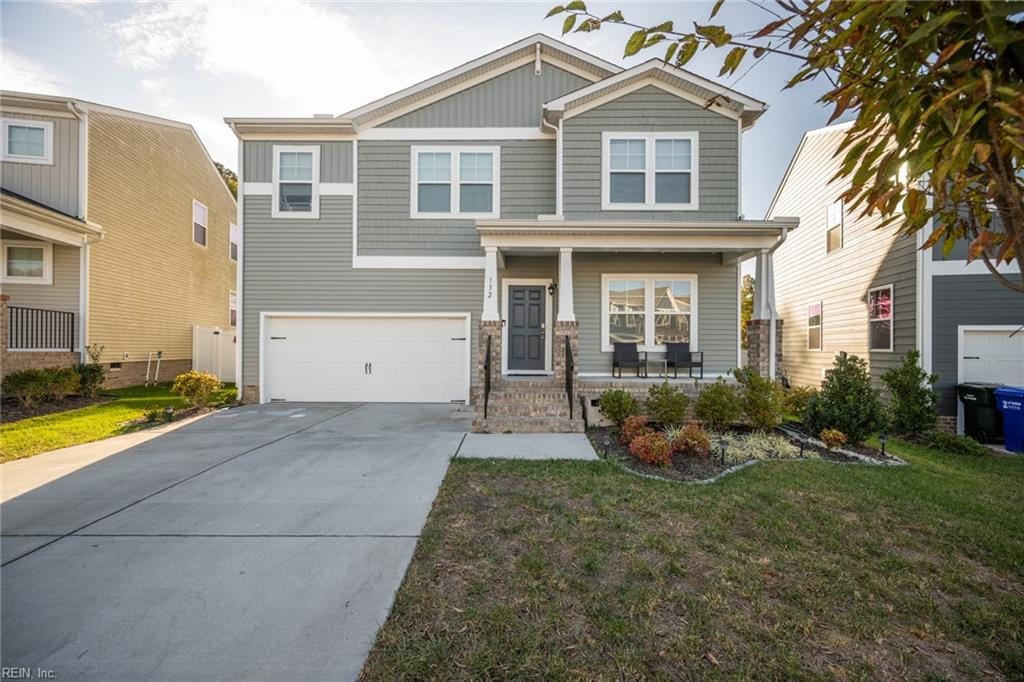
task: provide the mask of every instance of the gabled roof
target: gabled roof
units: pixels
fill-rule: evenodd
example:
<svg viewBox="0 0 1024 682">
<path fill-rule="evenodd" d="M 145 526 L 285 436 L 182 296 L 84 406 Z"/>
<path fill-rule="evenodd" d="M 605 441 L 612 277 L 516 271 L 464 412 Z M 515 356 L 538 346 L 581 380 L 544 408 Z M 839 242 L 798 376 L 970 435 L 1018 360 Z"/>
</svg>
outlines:
<svg viewBox="0 0 1024 682">
<path fill-rule="evenodd" d="M 765 103 L 714 82 L 684 69 L 669 65 L 659 59 L 651 59 L 548 102 L 545 106 L 545 115 L 550 119 L 556 120 L 570 111 L 596 99 L 612 95 L 617 91 L 623 90 L 627 92 L 639 84 L 647 82 L 660 82 L 701 103 L 713 110 L 727 111 L 742 121 L 744 128 L 749 128 L 768 107 Z"/>
<path fill-rule="evenodd" d="M 589 74 L 591 80 L 596 81 L 621 72 L 621 67 L 542 34 L 534 34 L 469 62 L 402 90 L 340 115 L 338 119 L 349 119 L 356 127 L 394 111 L 445 92 L 527 57 L 538 55 L 542 58 L 552 57 L 582 73 Z"/>
<path fill-rule="evenodd" d="M 770 219 L 784 187 L 791 175 L 806 144 L 810 138 L 826 134 L 836 133 L 845 130 L 853 125 L 853 121 L 848 121 L 810 130 L 805 132 L 800 141 L 775 192 L 768 208 L 765 214 L 765 219 Z"/>
</svg>

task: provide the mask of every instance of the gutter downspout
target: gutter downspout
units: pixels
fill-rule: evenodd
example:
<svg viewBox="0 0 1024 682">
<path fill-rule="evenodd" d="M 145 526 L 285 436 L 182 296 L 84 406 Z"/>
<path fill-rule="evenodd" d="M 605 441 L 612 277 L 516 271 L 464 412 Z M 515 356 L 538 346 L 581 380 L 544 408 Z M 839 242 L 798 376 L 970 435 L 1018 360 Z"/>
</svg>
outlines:
<svg viewBox="0 0 1024 682">
<path fill-rule="evenodd" d="M 88 142 L 89 126 L 88 113 L 78 107 L 74 101 L 68 101 L 67 108 L 79 122 L 78 159 L 78 210 L 79 218 L 88 223 Z M 80 247 L 79 300 L 79 361 L 84 365 L 87 361 L 87 348 L 89 341 L 88 331 L 89 295 L 89 243 L 103 239 L 102 233 L 98 238 L 85 237 Z"/>
<path fill-rule="evenodd" d="M 768 293 L 767 302 L 770 311 L 769 324 L 769 377 L 775 380 L 777 371 L 776 355 L 777 351 L 776 328 L 777 312 L 775 302 L 775 289 L 773 255 L 776 250 L 785 242 L 788 235 L 788 228 L 783 228 L 779 239 L 768 251 L 766 261 L 766 268 L 770 274 L 767 278 L 771 283 L 771 289 Z"/>
<path fill-rule="evenodd" d="M 243 223 L 244 211 L 244 143 L 234 123 L 227 124 L 236 136 L 238 143 L 237 157 L 238 161 L 236 209 L 236 222 L 238 233 L 238 257 L 236 263 L 236 314 L 235 339 L 235 353 L 234 364 L 235 368 L 236 398 L 240 403 L 243 397 L 244 385 L 242 374 L 243 307 L 244 294 L 243 289 L 244 231 Z M 355 217 L 355 208 L 353 204 L 353 220 Z"/>
<path fill-rule="evenodd" d="M 546 122 L 543 112 L 540 119 L 542 129 L 546 127 L 552 130 L 556 136 L 556 211 L 555 215 L 560 219 L 563 219 L 562 200 L 562 155 L 562 120 L 560 117 L 557 126 Z"/>
</svg>

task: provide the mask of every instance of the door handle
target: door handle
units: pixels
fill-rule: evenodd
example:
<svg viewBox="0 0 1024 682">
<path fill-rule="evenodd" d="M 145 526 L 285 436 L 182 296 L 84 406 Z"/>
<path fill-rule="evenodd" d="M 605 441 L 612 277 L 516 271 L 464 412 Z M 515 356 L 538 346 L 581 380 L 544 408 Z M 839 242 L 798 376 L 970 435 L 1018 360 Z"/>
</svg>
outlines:
<svg viewBox="0 0 1024 682">
<path fill-rule="evenodd" d="M 368 374 L 369 372 L 369 363 L 364 363 L 364 374 Z"/>
<path fill-rule="evenodd" d="M 373 362 L 369 363 L 369 372 L 371 376 L 372 374 L 372 363 Z"/>
</svg>

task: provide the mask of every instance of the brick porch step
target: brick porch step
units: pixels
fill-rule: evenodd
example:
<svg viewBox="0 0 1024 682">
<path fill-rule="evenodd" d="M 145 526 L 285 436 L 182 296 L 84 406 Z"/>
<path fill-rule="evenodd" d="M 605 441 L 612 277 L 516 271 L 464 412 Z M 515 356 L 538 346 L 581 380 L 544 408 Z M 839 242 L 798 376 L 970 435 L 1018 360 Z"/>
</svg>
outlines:
<svg viewBox="0 0 1024 682">
<path fill-rule="evenodd" d="M 473 420 L 472 431 L 476 433 L 534 433 L 543 432 L 566 433 L 581 433 L 585 431 L 584 421 L 578 416 L 574 419 L 551 417 L 524 417 L 490 416 L 485 420 L 478 416 Z"/>
<path fill-rule="evenodd" d="M 495 401 L 493 394 L 488 406 L 488 417 L 556 417 L 569 418 L 569 407 L 564 395 L 559 401 L 525 401 L 501 399 Z"/>
</svg>

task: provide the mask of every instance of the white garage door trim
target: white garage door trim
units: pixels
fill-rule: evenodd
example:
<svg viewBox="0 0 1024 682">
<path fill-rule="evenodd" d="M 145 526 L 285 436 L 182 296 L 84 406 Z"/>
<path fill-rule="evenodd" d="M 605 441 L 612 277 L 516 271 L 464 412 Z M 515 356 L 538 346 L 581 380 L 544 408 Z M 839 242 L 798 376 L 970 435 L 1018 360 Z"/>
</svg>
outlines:
<svg viewBox="0 0 1024 682">
<path fill-rule="evenodd" d="M 959 325 L 957 328 L 957 384 L 963 383 L 966 379 L 964 375 L 964 349 L 965 333 L 977 331 L 993 331 L 998 332 L 1002 331 L 1010 333 L 1021 329 L 1021 325 L 1012 325 Z M 957 398 L 957 433 L 963 434 L 963 416 L 962 405 Z M 1023 330 L 1020 334 L 1024 334 Z"/>
<path fill-rule="evenodd" d="M 269 402 L 266 379 L 266 329 L 268 320 L 275 317 L 286 318 L 435 318 L 463 320 L 467 347 L 464 378 L 465 390 L 465 402 L 469 405 L 470 398 L 472 349 L 469 345 L 471 341 L 471 314 L 442 312 L 420 313 L 362 312 L 312 312 L 262 311 L 260 315 L 259 330 L 260 334 L 258 371 L 259 391 L 259 403 Z"/>
</svg>

